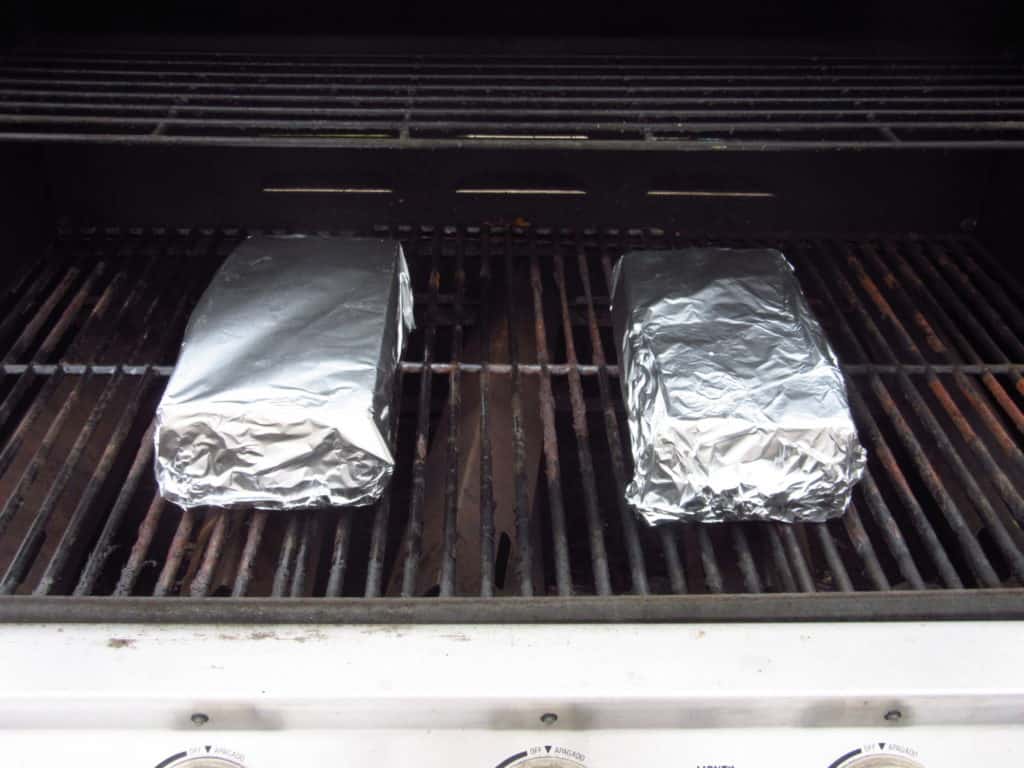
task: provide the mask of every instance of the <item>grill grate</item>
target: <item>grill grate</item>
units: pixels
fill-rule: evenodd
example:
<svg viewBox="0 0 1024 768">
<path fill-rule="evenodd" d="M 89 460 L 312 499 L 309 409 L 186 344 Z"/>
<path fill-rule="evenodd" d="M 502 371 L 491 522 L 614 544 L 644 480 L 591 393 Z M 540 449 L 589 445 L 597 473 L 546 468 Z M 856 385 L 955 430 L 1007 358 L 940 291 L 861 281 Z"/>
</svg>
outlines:
<svg viewBox="0 0 1024 768">
<path fill-rule="evenodd" d="M 676 594 L 881 592 L 1013 588 L 1024 582 L 1024 382 L 1024 292 L 975 239 L 967 237 L 694 238 L 658 230 L 484 227 L 379 228 L 404 240 L 413 275 L 418 327 L 407 350 L 396 392 L 396 474 L 388 497 L 372 508 L 274 513 L 209 509 L 185 512 L 157 497 L 152 474 L 151 419 L 190 309 L 212 272 L 245 232 L 238 230 L 83 230 L 59 234 L 49 254 L 27 268 L 0 297 L 3 362 L 0 395 L 0 592 L 37 595 L 301 597 L 456 596 L 594 596 Z M 779 246 L 787 253 L 848 374 L 855 418 L 870 453 L 869 470 L 846 517 L 823 524 L 678 525 L 649 530 L 620 501 L 630 462 L 608 307 L 608 285 L 613 258 L 630 247 L 659 248 L 709 244 Z M 471 505 L 463 488 L 471 479 L 479 484 Z"/>
<path fill-rule="evenodd" d="M 435 147 L 450 146 L 669 149 L 764 149 L 854 147 L 1019 147 L 1024 145 L 1024 67 L 1008 59 L 746 57 L 477 55 L 282 56 L 200 53 L 133 53 L 25 50 L 0 59 L 0 137 L 8 139 L 176 144 Z"/>
</svg>

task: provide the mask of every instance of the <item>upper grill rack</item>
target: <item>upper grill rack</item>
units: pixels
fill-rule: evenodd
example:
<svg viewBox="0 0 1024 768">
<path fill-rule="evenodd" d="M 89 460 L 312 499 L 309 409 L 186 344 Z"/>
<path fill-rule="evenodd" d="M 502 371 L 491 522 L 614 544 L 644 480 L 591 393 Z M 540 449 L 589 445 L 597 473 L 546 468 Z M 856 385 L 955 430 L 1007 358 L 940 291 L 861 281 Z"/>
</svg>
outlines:
<svg viewBox="0 0 1024 768">
<path fill-rule="evenodd" d="M 528 147 L 659 149 L 753 149 L 889 147 L 1019 148 L 1024 145 L 1024 67 L 1005 59 L 821 58 L 736 58 L 652 56 L 408 55 L 291 56 L 196 53 L 131 53 L 25 50 L 0 59 L 0 139 L 281 146 Z"/>
<path fill-rule="evenodd" d="M 205 596 L 560 595 L 880 592 L 1012 588 L 1024 581 L 1024 418 L 1024 324 L 1019 287 L 972 238 L 763 238 L 696 240 L 659 230 L 588 230 L 418 227 L 389 230 L 405 242 L 417 295 L 418 329 L 406 352 L 397 396 L 397 471 L 388 497 L 374 508 L 291 513 L 203 510 L 185 513 L 156 496 L 152 475 L 152 415 L 191 306 L 216 266 L 245 233 L 238 230 L 87 230 L 59 235 L 50 254 L 25 270 L 1 298 L 0 462 L 0 593 Z M 854 415 L 871 460 L 847 516 L 824 524 L 677 525 L 648 530 L 619 501 L 629 459 L 608 311 L 608 277 L 614 256 L 631 247 L 660 248 L 710 244 L 775 245 L 785 249 L 848 374 Z M 469 475 L 481 478 L 479 509 L 459 507 L 457 487 Z M 426 491 L 435 452 L 443 470 L 435 506 Z M 459 463 L 466 431 L 478 426 L 482 448 Z M 479 542 L 470 559 L 457 556 L 466 538 Z M 514 510 L 508 531 L 496 523 L 502 509 Z M 509 487 L 497 480 L 505 462 L 511 469 Z"/>
</svg>

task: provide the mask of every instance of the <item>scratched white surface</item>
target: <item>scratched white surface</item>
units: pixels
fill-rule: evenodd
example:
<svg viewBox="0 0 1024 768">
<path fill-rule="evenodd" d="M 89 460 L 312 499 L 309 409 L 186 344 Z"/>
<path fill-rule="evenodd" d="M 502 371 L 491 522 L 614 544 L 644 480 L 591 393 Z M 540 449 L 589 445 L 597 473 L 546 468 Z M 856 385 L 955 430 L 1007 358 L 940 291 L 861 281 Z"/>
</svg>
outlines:
<svg viewBox="0 0 1024 768">
<path fill-rule="evenodd" d="M 493 765 L 531 745 L 556 743 L 587 756 L 586 765 L 631 764 L 769 766 L 826 766 L 862 743 L 905 743 L 921 754 L 921 765 L 1007 764 L 1010 755 L 1024 756 L 1024 665 L 1019 664 L 1020 624 L 997 623 L 721 625 L 312 627 L 76 625 L 11 625 L 1 629 L 0 737 L 7 765 L 29 764 L 73 744 L 78 765 L 153 765 L 191 746 L 208 744 L 244 755 L 244 766 L 281 765 L 302 758 L 307 765 Z M 200 711 L 210 722 L 197 728 L 189 717 Z M 555 725 L 541 726 L 541 714 L 557 713 Z M 901 720 L 887 723 L 884 713 L 899 709 Z"/>
</svg>

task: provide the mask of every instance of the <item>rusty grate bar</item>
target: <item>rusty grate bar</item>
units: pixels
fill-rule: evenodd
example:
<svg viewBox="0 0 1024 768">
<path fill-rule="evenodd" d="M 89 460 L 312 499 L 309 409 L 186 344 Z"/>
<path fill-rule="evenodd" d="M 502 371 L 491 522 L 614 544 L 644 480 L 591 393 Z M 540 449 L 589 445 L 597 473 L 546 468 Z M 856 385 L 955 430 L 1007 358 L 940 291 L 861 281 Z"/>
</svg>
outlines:
<svg viewBox="0 0 1024 768">
<path fill-rule="evenodd" d="M 425 478 L 424 474 L 428 448 L 431 384 L 432 373 L 429 368 L 433 357 L 436 332 L 436 302 L 433 298 L 439 290 L 440 278 L 437 248 L 431 248 L 429 285 L 432 299 L 428 302 L 423 361 L 425 369 L 420 379 L 413 475 L 412 498 L 409 511 L 405 543 L 406 551 L 401 588 L 401 596 L 412 596 L 415 591 L 423 531 L 422 511 L 425 495 Z M 415 245 L 410 254 L 411 259 L 416 259 L 417 253 Z"/>
<path fill-rule="evenodd" d="M 595 590 L 600 595 L 611 594 L 611 583 L 602 522 L 598 504 L 593 462 L 589 446 L 590 439 L 586 419 L 586 411 L 579 374 L 571 370 L 568 378 L 572 417 L 572 427 L 575 439 L 585 506 Z M 571 369 L 578 364 L 572 333 L 571 321 L 568 315 L 563 261 L 559 252 L 554 255 L 555 279 L 559 296 L 567 358 Z M 634 590 L 646 592 L 646 579 L 642 563 L 631 558 L 630 565 Z M 627 538 L 628 545 L 635 542 L 635 528 L 633 528 L 634 539 Z"/>
<path fill-rule="evenodd" d="M 994 586 L 998 580 L 978 541 L 969 531 L 956 502 L 952 498 L 916 435 L 893 400 L 888 388 L 879 376 L 873 375 L 869 380 L 870 389 L 879 399 L 882 409 L 891 420 L 925 483 L 966 550 L 976 574 L 989 586 Z M 900 467 L 885 443 L 863 399 L 863 392 L 856 385 L 853 389 L 852 401 L 858 415 L 862 417 L 868 444 L 889 475 L 895 477 L 898 487 L 905 485 Z M 851 306 L 856 310 L 864 328 L 877 341 L 882 337 L 871 317 L 857 301 L 852 287 L 841 274 L 837 274 L 835 283 Z M 926 550 L 948 581 L 954 582 L 960 578 L 951 572 L 948 556 L 934 537 L 926 534 Z M 833 297 L 825 281 L 810 259 L 801 258 L 799 263 L 806 268 L 820 294 L 830 305 L 835 306 Z M 849 325 L 842 323 L 840 328 L 847 342 L 860 358 L 866 358 L 868 353 Z M 910 396 L 913 410 L 920 412 L 923 405 L 915 390 L 911 388 L 906 390 Z M 916 565 L 911 572 L 905 552 L 901 552 L 905 575 L 916 572 Z M 993 510 L 982 501 L 990 521 L 996 516 Z M 955 455 L 955 451 L 947 441 L 942 444 Z M 944 436 L 941 431 L 933 433 L 940 442 Z M 1004 542 L 1008 555 L 1015 551 Z M 891 529 L 890 539 L 894 538 L 897 529 Z M 913 578 L 920 584 L 920 574 Z M 912 505 L 910 515 L 916 516 Z"/>
<path fill-rule="evenodd" d="M 51 249 L 12 282 L 0 331 L 0 574 L 4 594 L 285 598 L 326 597 L 551 595 L 560 597 L 798 593 L 824 600 L 830 593 L 1000 589 L 1024 583 L 1023 321 L 1015 282 L 977 242 L 966 237 L 701 238 L 656 230 L 487 227 L 399 227 L 389 231 L 405 241 L 417 294 L 417 325 L 395 387 L 393 449 L 399 463 L 390 492 L 375 507 L 284 513 L 248 510 L 181 510 L 157 497 L 152 476 L 152 414 L 192 304 L 222 258 L 245 233 L 240 230 L 88 230 L 60 233 Z M 622 250 L 713 243 L 780 246 L 788 255 L 849 376 L 853 413 L 870 454 L 869 470 L 844 518 L 814 525 L 746 524 L 645 527 L 622 501 L 630 469 L 608 300 L 613 260 Z M 427 497 L 428 474 L 442 467 L 438 504 Z"/>
<path fill-rule="evenodd" d="M 242 597 L 246 595 L 253 573 L 253 567 L 256 554 L 260 546 L 266 525 L 268 514 L 268 510 L 256 510 L 249 521 L 245 544 L 241 556 L 235 581 L 232 590 L 232 597 Z M 329 589 L 328 594 L 332 594 Z"/>
<path fill-rule="evenodd" d="M 281 544 L 273 579 L 271 595 L 276 598 L 285 596 L 289 590 L 294 571 L 294 563 L 295 553 L 298 546 L 299 529 L 308 514 L 307 510 L 288 515 L 287 527 Z"/>
<path fill-rule="evenodd" d="M 392 494 L 387 494 L 374 506 L 371 535 L 366 569 L 365 589 L 363 593 L 366 598 L 374 598 L 382 594 Z M 343 510 L 338 521 L 335 536 L 335 543 L 326 594 L 332 597 L 341 595 L 348 568 L 350 542 L 352 534 L 352 518 L 356 511 Z M 404 371 L 400 368 L 396 374 L 393 399 L 390 405 L 393 425 L 389 441 L 389 447 L 393 455 L 397 455 L 397 441 L 402 418 L 401 400 L 405 378 Z"/>
<path fill-rule="evenodd" d="M 375 506 L 373 519 L 365 589 L 365 597 L 370 598 L 380 596 L 382 588 L 384 563 L 386 554 L 388 521 L 390 517 L 391 494 L 386 494 Z M 399 370 L 394 389 L 394 398 L 391 406 L 394 417 L 394 426 L 390 441 L 390 447 L 394 455 L 397 450 L 397 438 L 401 424 L 401 396 L 405 374 Z M 336 552 L 345 553 L 348 547 L 349 531 L 341 531 L 342 527 L 348 528 L 350 523 L 339 524 L 339 532 L 336 539 L 340 536 L 342 540 L 336 547 Z M 338 582 L 336 594 L 340 594 L 343 572 L 339 572 L 335 578 Z M 354 512 L 343 512 L 343 519 L 350 520 Z M 338 562 L 339 555 L 335 555 L 335 562 Z"/>
<path fill-rule="evenodd" d="M 491 348 L 489 330 L 491 324 L 489 306 L 485 301 L 480 316 L 482 335 L 482 364 L 479 381 L 481 403 L 479 420 L 481 440 L 480 457 L 480 543 L 481 597 L 494 597 L 496 571 L 495 567 L 496 549 L 493 481 L 489 411 L 490 370 Z M 490 258 L 489 235 L 485 232 L 483 238 L 480 271 L 480 291 L 483 296 L 489 296 L 492 280 Z"/>
<path fill-rule="evenodd" d="M 562 487 L 555 419 L 555 402 L 548 369 L 550 364 L 544 315 L 540 266 L 535 250 L 530 251 L 530 279 L 532 291 L 538 361 L 542 369 L 540 384 L 540 394 L 544 461 L 550 507 L 556 587 L 560 595 L 572 595 L 568 537 L 562 497 Z M 595 584 L 600 583 L 596 590 L 606 595 L 610 590 L 606 561 L 595 569 Z M 603 538 L 598 545 L 603 549 Z"/>
<path fill-rule="evenodd" d="M 511 252 L 509 248 L 510 232 L 506 231 L 502 252 L 506 281 L 505 298 L 506 320 L 508 327 L 508 349 L 511 366 L 511 384 L 512 436 L 514 447 L 514 512 L 515 542 L 518 553 L 516 564 L 520 595 L 527 597 L 534 595 L 534 560 L 530 529 L 531 511 L 528 504 L 528 491 L 526 487 L 526 436 L 524 432 L 522 397 L 522 385 L 519 368 L 519 343 L 515 319 L 519 309 L 512 288 L 514 271 Z"/>
<path fill-rule="evenodd" d="M 461 414 L 461 372 L 458 365 L 462 356 L 463 330 L 462 306 L 465 293 L 465 278 L 464 251 L 461 237 L 457 231 L 455 278 L 456 292 L 454 308 L 455 318 L 451 357 L 454 365 L 449 382 L 449 429 L 447 437 L 445 500 L 443 531 L 443 543 L 439 590 L 442 597 L 450 597 L 456 594 L 455 570 L 456 566 L 456 548 L 458 536 L 458 511 L 459 421 Z"/>
<path fill-rule="evenodd" d="M 899 375 L 898 382 L 901 391 L 910 403 L 911 411 L 919 417 L 931 439 L 940 446 L 943 458 L 949 462 L 988 525 L 988 530 L 1019 577 L 1021 573 L 1021 551 L 1019 542 L 1014 543 L 1008 524 L 999 513 L 996 506 L 984 492 L 947 433 L 918 389 L 905 375 Z M 944 499 L 946 492 L 938 488 L 936 471 L 929 464 L 924 451 L 884 382 L 878 376 L 870 377 L 870 389 L 878 399 L 884 412 L 897 427 L 897 432 L 910 449 L 911 453 L 922 466 L 922 472 L 927 482 L 939 491 L 939 499 Z M 876 353 L 895 361 L 898 357 L 886 340 L 865 303 L 858 295 L 850 282 L 840 269 L 840 258 L 831 262 L 833 278 L 848 306 L 859 317 L 860 327 L 872 343 Z M 878 307 L 890 307 L 878 292 L 877 285 L 863 271 L 857 272 L 857 260 L 851 256 L 845 260 L 862 278 L 862 284 L 868 294 L 875 297 Z M 890 309 L 885 316 L 896 330 L 902 331 L 900 337 L 911 357 L 920 358 L 920 352 L 894 312 Z M 946 391 L 934 374 L 927 374 L 929 384 L 936 385 L 940 393 Z M 976 442 L 971 446 L 980 457 L 988 454 L 982 443 Z M 952 406 L 950 416 L 955 420 L 960 411 L 948 398 L 942 404 Z M 858 340 L 855 345 L 860 355 L 869 354 Z M 941 555 L 932 547 L 930 553 L 941 560 Z M 1005 477 L 999 471 L 996 477 Z"/>
<path fill-rule="evenodd" d="M 606 363 L 601 335 L 593 301 L 589 265 L 583 248 L 577 246 L 577 267 L 587 304 L 587 317 L 592 355 L 598 371 L 598 384 L 607 442 L 616 493 L 616 503 L 622 523 L 629 555 L 632 581 L 635 593 L 645 594 L 649 589 L 643 557 L 637 532 L 637 523 L 624 498 L 627 476 L 626 465 L 623 453 L 622 441 L 609 380 L 609 367 Z M 686 591 L 684 570 L 679 558 L 674 538 L 667 528 L 658 533 L 662 543 L 672 591 L 681 594 Z M 602 254 L 602 264 L 608 284 L 607 260 Z M 564 276 L 561 281 L 564 286 Z"/>
</svg>

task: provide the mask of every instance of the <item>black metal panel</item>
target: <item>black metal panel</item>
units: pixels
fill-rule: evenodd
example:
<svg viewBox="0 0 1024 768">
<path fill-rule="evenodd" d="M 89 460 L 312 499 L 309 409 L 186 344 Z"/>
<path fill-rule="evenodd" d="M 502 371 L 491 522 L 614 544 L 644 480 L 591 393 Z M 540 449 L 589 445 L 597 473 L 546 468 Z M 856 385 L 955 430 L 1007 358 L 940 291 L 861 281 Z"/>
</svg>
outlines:
<svg viewBox="0 0 1024 768">
<path fill-rule="evenodd" d="M 714 3 L 684 3 L 650 0 L 625 6 L 611 0 L 569 0 L 554 5 L 538 0 L 521 0 L 513 6 L 484 6 L 470 0 L 419 1 L 339 6 L 323 0 L 299 0 L 286 4 L 268 0 L 213 5 L 195 0 L 144 8 L 125 0 L 99 0 L 86 7 L 61 3 L 19 1 L 26 35 L 93 35 L 92 41 L 109 45 L 109 35 L 149 35 L 137 46 L 151 48 L 153 35 L 193 35 L 180 49 L 209 46 L 209 35 L 219 35 L 216 49 L 251 50 L 252 40 L 241 35 L 263 35 L 261 49 L 278 46 L 293 52 L 297 47 L 294 38 L 301 35 L 301 50 L 324 50 L 323 44 L 305 42 L 312 35 L 363 35 L 365 50 L 374 51 L 381 35 L 410 35 L 409 44 L 433 43 L 432 37 L 447 36 L 447 48 L 477 48 L 479 38 L 498 34 L 548 37 L 557 48 L 568 36 L 593 35 L 616 38 L 635 35 L 641 51 L 664 35 L 685 36 L 674 45 L 723 47 L 723 40 L 741 38 L 749 45 L 765 40 L 811 39 L 825 53 L 854 41 L 898 41 L 902 49 L 921 41 L 940 41 L 944 50 L 1019 42 L 1013 22 L 1019 19 L 1019 7 L 1011 0 L 951 0 L 940 5 L 924 0 L 842 0 L 825 5 L 809 0 L 765 4 L 756 0 L 730 0 Z M 294 39 L 281 42 L 271 38 L 291 35 Z"/>
<path fill-rule="evenodd" d="M 781 152 L 752 155 L 709 151 L 660 154 L 613 151 L 600 154 L 565 152 L 480 150 L 390 151 L 338 150 L 334 151 L 221 148 L 93 147 L 45 146 L 16 187 L 45 184 L 51 215 L 87 224 L 148 226 L 253 225 L 311 230 L 367 228 L 379 222 L 395 226 L 411 221 L 443 221 L 458 225 L 556 222 L 581 229 L 602 221 L 629 221 L 631 225 L 701 232 L 817 231 L 832 232 L 954 231 L 977 220 L 990 169 L 1006 161 L 1002 153 L 913 152 L 815 153 Z M 7 146 L 1 157 L 18 155 L 24 148 Z"/>
<path fill-rule="evenodd" d="M 71 623 L 321 624 L 382 624 L 641 623 L 823 621 L 899 621 L 1024 620 L 1024 589 L 796 595 L 791 594 L 692 596 L 625 596 L 611 600 L 595 597 L 508 598 L 500 601 L 478 598 L 394 599 L 308 598 L 282 599 L 206 599 L 185 598 L 158 601 L 146 599 L 0 597 L 0 623 L 66 622 Z"/>
</svg>

